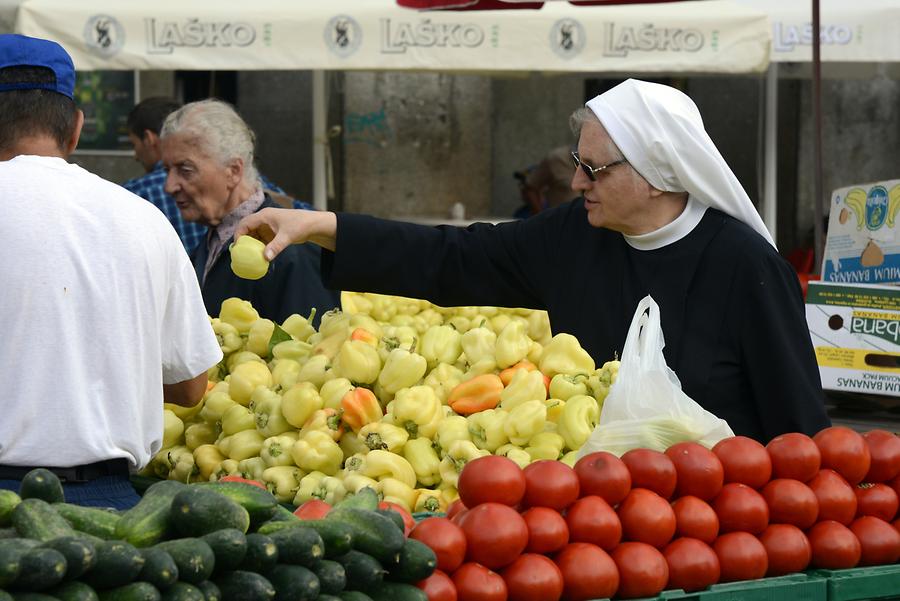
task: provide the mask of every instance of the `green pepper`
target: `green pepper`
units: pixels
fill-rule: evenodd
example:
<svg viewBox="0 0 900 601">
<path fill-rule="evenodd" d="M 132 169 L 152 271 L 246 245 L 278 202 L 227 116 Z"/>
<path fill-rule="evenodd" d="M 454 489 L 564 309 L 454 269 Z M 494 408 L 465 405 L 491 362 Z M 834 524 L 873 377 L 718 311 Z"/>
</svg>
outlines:
<svg viewBox="0 0 900 601">
<path fill-rule="evenodd" d="M 220 432 L 215 423 L 203 422 L 199 422 L 190 425 L 184 431 L 184 436 L 185 444 L 189 449 L 194 450 L 201 446 L 215 443 L 216 440 L 221 432 Z"/>
<path fill-rule="evenodd" d="M 479 457 L 490 455 L 489 451 L 479 449 L 472 441 L 464 440 L 456 440 L 449 448 L 440 465 L 440 473 L 442 482 L 442 486 L 456 487 L 458 482 L 459 475 L 468 461 L 472 460 Z"/>
</svg>

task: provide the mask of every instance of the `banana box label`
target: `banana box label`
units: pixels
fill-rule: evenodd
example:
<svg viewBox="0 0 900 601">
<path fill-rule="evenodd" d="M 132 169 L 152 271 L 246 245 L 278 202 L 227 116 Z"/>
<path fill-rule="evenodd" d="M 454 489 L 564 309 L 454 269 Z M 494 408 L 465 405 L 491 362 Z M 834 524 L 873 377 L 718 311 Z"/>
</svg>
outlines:
<svg viewBox="0 0 900 601">
<path fill-rule="evenodd" d="M 820 372 L 823 388 L 833 390 L 900 396 L 900 288 L 894 286 L 843 284 L 813 281 L 809 283 L 806 304 L 806 317 Z"/>
<path fill-rule="evenodd" d="M 822 273 L 822 280 L 831 282 L 873 284 L 882 283 L 900 283 L 900 210 L 900 179 L 856 185 L 835 190 L 832 194 Z"/>
</svg>

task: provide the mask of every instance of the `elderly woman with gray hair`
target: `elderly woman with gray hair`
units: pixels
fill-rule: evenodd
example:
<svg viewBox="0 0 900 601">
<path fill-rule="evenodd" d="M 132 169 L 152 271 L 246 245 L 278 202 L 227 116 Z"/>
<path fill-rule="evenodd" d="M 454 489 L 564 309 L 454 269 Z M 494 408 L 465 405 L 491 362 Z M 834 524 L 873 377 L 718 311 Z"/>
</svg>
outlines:
<svg viewBox="0 0 900 601">
<path fill-rule="evenodd" d="M 227 249 L 233 241 L 236 226 L 241 219 L 264 208 L 279 206 L 263 192 L 254 162 L 254 134 L 232 106 L 217 100 L 205 100 L 188 104 L 168 116 L 160 132 L 162 163 L 167 172 L 165 191 L 173 196 L 183 219 L 208 226 L 209 232 L 190 256 L 197 273 L 206 309 L 212 315 L 218 315 L 222 301 L 230 297 L 237 297 L 250 301 L 263 317 L 280 322 L 293 313 L 308 315 L 314 307 L 319 315 L 339 305 L 339 294 L 325 288 L 318 276 L 320 249 L 312 244 L 294 245 L 270 264 L 268 275 L 258 280 L 239 279 L 231 270 Z"/>
</svg>

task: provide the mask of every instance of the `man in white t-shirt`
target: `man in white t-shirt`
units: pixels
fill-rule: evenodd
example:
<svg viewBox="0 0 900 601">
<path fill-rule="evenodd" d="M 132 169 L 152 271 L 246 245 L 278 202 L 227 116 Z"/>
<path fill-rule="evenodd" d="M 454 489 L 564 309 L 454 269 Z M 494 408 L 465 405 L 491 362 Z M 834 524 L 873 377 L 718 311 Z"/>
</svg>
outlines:
<svg viewBox="0 0 900 601">
<path fill-rule="evenodd" d="M 68 503 L 124 508 L 139 500 L 128 480 L 129 470 L 145 466 L 162 445 L 162 400 L 184 406 L 197 405 L 207 388 L 207 370 L 223 357 L 205 311 L 194 270 L 174 230 L 159 210 L 137 196 L 66 161 L 77 144 L 84 118 L 73 102 L 74 66 L 66 51 L 55 42 L 11 34 L 0 36 L 0 196 L 3 206 L 0 234 L 5 254 L 0 264 L 0 330 L 5 338 L 0 347 L 0 412 L 0 488 L 17 490 L 22 476 L 34 467 L 45 467 L 60 475 Z"/>
</svg>

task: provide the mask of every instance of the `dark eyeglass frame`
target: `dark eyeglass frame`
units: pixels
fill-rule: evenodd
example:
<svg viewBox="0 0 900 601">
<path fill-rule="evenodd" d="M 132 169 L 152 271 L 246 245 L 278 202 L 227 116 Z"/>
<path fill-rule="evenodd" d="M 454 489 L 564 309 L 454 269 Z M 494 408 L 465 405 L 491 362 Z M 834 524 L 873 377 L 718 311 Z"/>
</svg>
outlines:
<svg viewBox="0 0 900 601">
<path fill-rule="evenodd" d="M 577 151 L 571 151 L 571 155 L 573 159 L 576 168 L 580 167 L 589 179 L 591 181 L 597 181 L 596 174 L 616 165 L 627 163 L 627 159 L 623 158 L 598 167 L 593 167 L 589 164 L 581 160 Z"/>
</svg>

